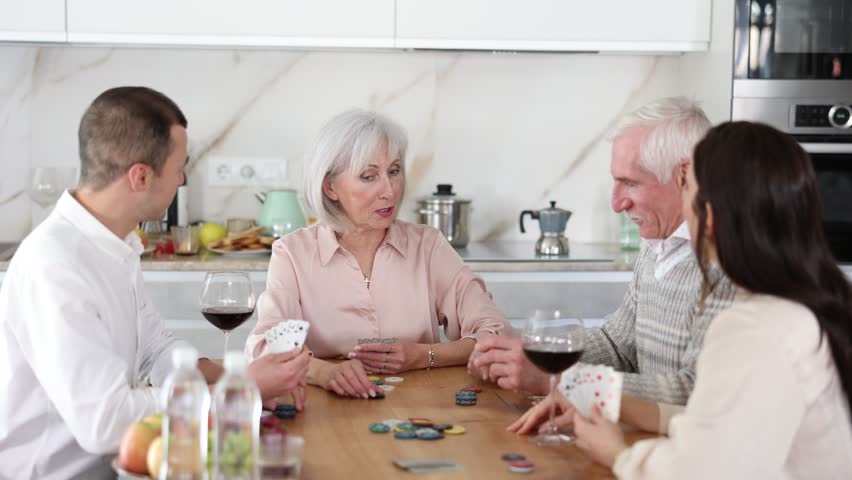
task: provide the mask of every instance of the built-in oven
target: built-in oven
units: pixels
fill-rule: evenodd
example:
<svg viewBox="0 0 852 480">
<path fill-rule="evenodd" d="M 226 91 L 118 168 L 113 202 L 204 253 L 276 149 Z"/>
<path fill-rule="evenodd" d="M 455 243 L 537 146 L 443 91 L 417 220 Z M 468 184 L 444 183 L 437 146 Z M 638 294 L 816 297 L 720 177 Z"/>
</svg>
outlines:
<svg viewBox="0 0 852 480">
<path fill-rule="evenodd" d="M 810 153 L 817 176 L 823 207 L 824 229 L 834 254 L 841 262 L 852 262 L 852 0 L 736 0 L 732 119 L 757 121 L 769 124 L 791 134 Z"/>
</svg>

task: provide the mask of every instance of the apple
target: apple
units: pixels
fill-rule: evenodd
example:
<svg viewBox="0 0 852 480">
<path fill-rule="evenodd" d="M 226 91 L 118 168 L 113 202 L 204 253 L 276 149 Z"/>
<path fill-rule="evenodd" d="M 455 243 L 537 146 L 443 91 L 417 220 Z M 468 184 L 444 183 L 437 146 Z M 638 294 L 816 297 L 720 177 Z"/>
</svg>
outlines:
<svg viewBox="0 0 852 480">
<path fill-rule="evenodd" d="M 227 234 L 226 228 L 220 224 L 208 222 L 202 225 L 199 231 L 199 236 L 201 244 L 206 247 L 210 243 L 223 239 Z"/>
<path fill-rule="evenodd" d="M 147 460 L 147 456 L 150 445 L 159 435 L 159 432 L 152 426 L 147 423 L 139 421 L 132 424 L 125 433 L 122 439 L 119 450 L 119 461 L 122 467 L 129 472 L 141 474 L 148 474 Z"/>
<path fill-rule="evenodd" d="M 158 479 L 163 457 L 163 444 L 162 437 L 158 435 L 151 443 L 147 451 L 146 462 L 149 476 L 153 479 Z"/>
</svg>

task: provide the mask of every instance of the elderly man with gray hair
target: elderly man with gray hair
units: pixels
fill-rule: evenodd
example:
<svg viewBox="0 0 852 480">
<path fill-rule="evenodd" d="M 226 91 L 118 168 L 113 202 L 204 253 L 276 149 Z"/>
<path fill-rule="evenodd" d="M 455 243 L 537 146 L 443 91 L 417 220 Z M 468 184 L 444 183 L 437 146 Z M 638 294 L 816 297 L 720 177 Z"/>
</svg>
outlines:
<svg viewBox="0 0 852 480">
<path fill-rule="evenodd" d="M 367 378 L 370 373 L 393 374 L 405 371 L 466 364 L 476 341 L 500 332 L 506 321 L 492 301 L 481 278 L 472 273 L 439 230 L 428 226 L 408 223 L 396 218 L 404 194 L 407 139 L 402 128 L 385 116 L 357 109 L 346 111 L 330 120 L 322 129 L 306 156 L 304 189 L 308 206 L 319 219 L 319 224 L 289 234 L 274 242 L 266 290 L 258 301 L 259 321 L 245 345 L 248 353 L 257 358 L 267 347 L 263 332 L 286 319 L 304 319 L 312 325 L 305 345 L 314 353 L 306 381 L 346 397 L 372 398 L 383 392 Z M 441 343 L 441 328 L 450 341 Z M 333 364 L 324 359 L 346 359 Z"/>
<path fill-rule="evenodd" d="M 615 212 L 626 212 L 639 227 L 639 234 L 646 240 L 635 264 L 633 277 L 621 306 L 606 318 L 603 327 L 587 329 L 583 362 L 608 365 L 625 373 L 621 414 L 622 421 L 645 430 L 666 432 L 669 418 L 685 404 L 694 386 L 696 360 L 710 321 L 733 300 L 734 288 L 716 265 L 710 269 L 711 281 L 717 284 L 701 307 L 702 273 L 691 249 L 689 231 L 682 215 L 682 190 L 694 147 L 710 128 L 710 122 L 697 104 L 685 98 L 675 97 L 652 102 L 632 113 L 616 134 L 612 146 L 611 173 L 615 183 L 612 192 L 612 207 Z M 547 375 L 534 367 L 523 355 L 520 339 L 501 337 L 480 341 L 469 363 L 470 372 L 495 382 L 501 387 L 541 394 L 548 393 Z M 545 420 L 552 399 L 538 404 L 509 428 L 513 431 L 525 434 Z M 574 408 L 562 398 L 559 419 L 562 424 L 570 423 Z"/>
</svg>

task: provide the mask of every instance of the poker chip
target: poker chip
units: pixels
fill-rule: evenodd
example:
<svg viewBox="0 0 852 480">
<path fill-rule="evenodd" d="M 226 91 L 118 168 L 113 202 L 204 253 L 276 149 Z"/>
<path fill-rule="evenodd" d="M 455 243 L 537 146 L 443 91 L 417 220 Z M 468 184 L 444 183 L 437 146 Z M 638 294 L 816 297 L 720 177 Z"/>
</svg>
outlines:
<svg viewBox="0 0 852 480">
<path fill-rule="evenodd" d="M 295 405 L 291 404 L 277 404 L 275 408 L 276 412 L 278 410 L 293 411 L 297 411 L 297 409 Z"/>
<path fill-rule="evenodd" d="M 456 401 L 456 405 L 463 406 L 473 406 L 477 403 L 475 399 L 471 400 L 461 399 L 457 399 Z"/>
<path fill-rule="evenodd" d="M 397 419 L 387 419 L 380 422 L 387 425 L 392 428 L 394 428 L 399 425 L 403 423 L 405 423 L 405 421 Z"/>
<path fill-rule="evenodd" d="M 452 435 L 460 435 L 465 434 L 466 430 L 463 426 L 457 425 L 452 425 L 450 429 L 446 429 L 442 432 L 445 434 Z"/>
<path fill-rule="evenodd" d="M 277 409 L 274 413 L 275 416 L 281 419 L 291 419 L 295 417 L 298 411 L 294 410 L 287 410 L 283 409 L 281 410 Z"/>
<path fill-rule="evenodd" d="M 388 425 L 384 423 L 373 423 L 369 425 L 369 430 L 374 433 L 387 433 L 391 431 L 391 427 Z"/>
<path fill-rule="evenodd" d="M 392 385 L 390 385 L 380 384 L 379 386 L 382 390 L 387 391 L 391 391 L 395 389 L 396 387 Z"/>
<path fill-rule="evenodd" d="M 404 381 L 404 378 L 400 377 L 385 377 L 384 380 L 384 382 L 395 383 L 399 383 Z"/>
<path fill-rule="evenodd" d="M 426 427 L 431 428 L 435 424 L 431 420 L 424 418 L 411 417 L 410 419 L 409 417 L 409 422 L 416 426 L 421 427 Z"/>
<path fill-rule="evenodd" d="M 373 400 L 379 399 L 383 399 L 385 398 L 385 394 L 382 392 L 374 392 L 374 396 L 368 396 L 368 399 Z"/>
<path fill-rule="evenodd" d="M 380 379 L 376 380 L 371 380 L 371 384 L 372 383 L 378 386 L 381 386 L 385 383 L 381 380 Z"/>
<path fill-rule="evenodd" d="M 435 440 L 440 439 L 444 437 L 444 435 L 436 430 L 431 428 L 421 428 L 423 429 L 418 429 L 415 433 L 418 439 L 427 440 Z"/>
<path fill-rule="evenodd" d="M 477 393 L 477 394 L 482 392 L 482 390 L 480 387 L 474 386 L 469 386 L 459 390 L 462 391 L 467 391 L 475 393 Z"/>
<path fill-rule="evenodd" d="M 474 392 L 466 391 L 459 391 L 455 393 L 456 399 L 476 399 L 478 395 Z"/>
<path fill-rule="evenodd" d="M 444 432 L 446 430 L 450 429 L 454 426 L 450 424 L 437 424 L 432 427 L 440 432 Z"/>
<path fill-rule="evenodd" d="M 377 376 L 368 376 L 368 380 L 372 381 L 370 382 L 381 381 L 381 377 Z"/>
<path fill-rule="evenodd" d="M 501 460 L 509 462 L 522 461 L 526 460 L 526 458 L 523 454 L 515 453 L 506 453 L 501 456 Z"/>
<path fill-rule="evenodd" d="M 417 438 L 417 434 L 415 432 L 411 431 L 399 431 L 394 433 L 394 437 L 397 439 L 407 440 L 410 439 L 415 439 Z"/>
<path fill-rule="evenodd" d="M 528 461 L 524 460 L 520 460 L 516 461 L 509 462 L 509 470 L 514 473 L 531 473 L 535 468 L 534 464 Z"/>
<path fill-rule="evenodd" d="M 418 428 L 417 426 L 410 422 L 403 422 L 398 424 L 394 427 L 395 431 L 400 432 L 400 431 L 415 432 Z"/>
</svg>

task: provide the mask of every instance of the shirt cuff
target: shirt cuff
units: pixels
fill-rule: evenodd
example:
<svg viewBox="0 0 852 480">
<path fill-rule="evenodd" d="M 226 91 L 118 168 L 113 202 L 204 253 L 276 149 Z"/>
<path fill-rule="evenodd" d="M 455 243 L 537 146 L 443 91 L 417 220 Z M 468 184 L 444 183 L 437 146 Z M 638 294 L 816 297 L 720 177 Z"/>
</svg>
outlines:
<svg viewBox="0 0 852 480">
<path fill-rule="evenodd" d="M 615 474 L 617 478 L 625 478 L 624 471 L 629 464 L 629 460 L 633 449 L 632 447 L 628 447 L 620 452 L 616 457 L 612 467 L 613 474 Z"/>
<path fill-rule="evenodd" d="M 658 402 L 659 416 L 658 432 L 667 436 L 669 423 L 672 417 L 681 413 L 685 410 L 685 406 L 680 405 L 676 405 Z"/>
</svg>

